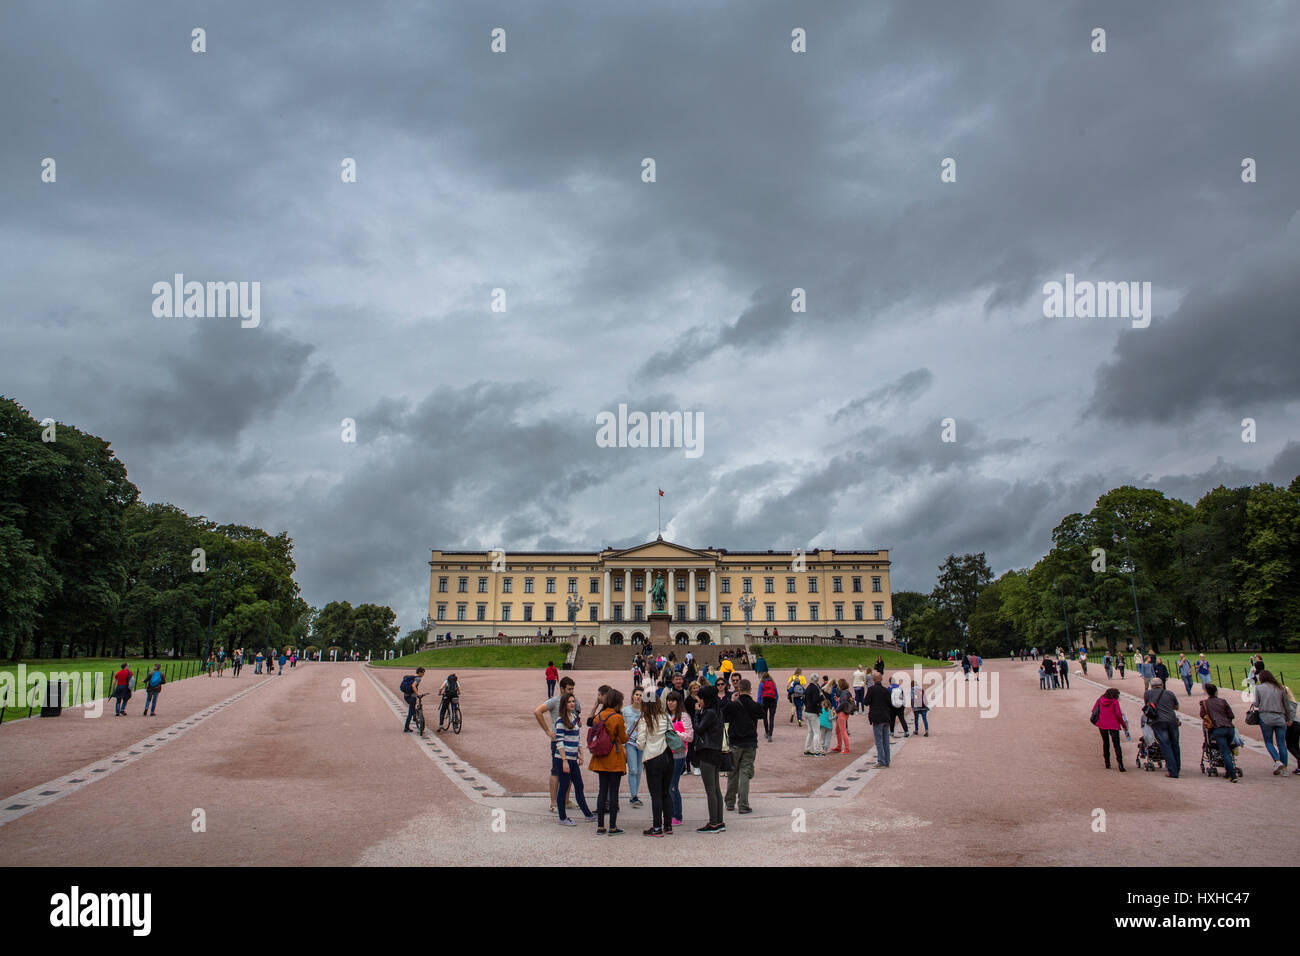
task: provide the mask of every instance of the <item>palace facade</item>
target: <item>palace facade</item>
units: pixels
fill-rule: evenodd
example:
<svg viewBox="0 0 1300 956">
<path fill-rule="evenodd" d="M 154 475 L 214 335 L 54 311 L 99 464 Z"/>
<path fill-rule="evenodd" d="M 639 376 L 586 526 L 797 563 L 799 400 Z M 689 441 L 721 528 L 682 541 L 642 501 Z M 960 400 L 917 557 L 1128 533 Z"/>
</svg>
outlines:
<svg viewBox="0 0 1300 956">
<path fill-rule="evenodd" d="M 539 632 L 585 637 L 599 644 L 633 643 L 649 636 L 650 591 L 658 574 L 664 577 L 673 638 L 676 643 L 743 643 L 745 634 L 779 631 L 780 636 L 831 636 L 838 632 L 848 638 L 889 639 L 892 613 L 889 577 L 889 552 L 818 549 L 800 553 L 689 548 L 660 539 L 630 548 L 585 552 L 432 551 L 429 600 L 430 636 L 476 637 L 535 635 Z"/>
</svg>

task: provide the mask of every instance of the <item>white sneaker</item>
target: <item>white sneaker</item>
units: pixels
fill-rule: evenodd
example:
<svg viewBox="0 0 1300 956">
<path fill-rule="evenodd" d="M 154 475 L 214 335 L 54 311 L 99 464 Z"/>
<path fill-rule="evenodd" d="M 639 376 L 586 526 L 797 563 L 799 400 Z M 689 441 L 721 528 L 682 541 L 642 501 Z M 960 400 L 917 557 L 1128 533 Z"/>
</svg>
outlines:
<svg viewBox="0 0 1300 956">
<path fill-rule="evenodd" d="M 691 769 L 694 776 L 700 776 L 701 772 L 700 768 L 696 767 Z"/>
</svg>

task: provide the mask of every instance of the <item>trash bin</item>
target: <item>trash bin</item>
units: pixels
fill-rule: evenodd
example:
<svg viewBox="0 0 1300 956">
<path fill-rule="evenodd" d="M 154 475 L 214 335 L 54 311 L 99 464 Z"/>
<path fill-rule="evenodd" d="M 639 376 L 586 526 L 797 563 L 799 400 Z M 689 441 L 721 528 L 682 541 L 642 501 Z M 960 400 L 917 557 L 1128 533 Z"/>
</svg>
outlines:
<svg viewBox="0 0 1300 956">
<path fill-rule="evenodd" d="M 61 715 L 61 711 L 69 696 L 70 682 L 62 680 L 58 682 L 47 680 L 45 698 L 40 713 L 40 717 L 56 717 Z"/>
</svg>

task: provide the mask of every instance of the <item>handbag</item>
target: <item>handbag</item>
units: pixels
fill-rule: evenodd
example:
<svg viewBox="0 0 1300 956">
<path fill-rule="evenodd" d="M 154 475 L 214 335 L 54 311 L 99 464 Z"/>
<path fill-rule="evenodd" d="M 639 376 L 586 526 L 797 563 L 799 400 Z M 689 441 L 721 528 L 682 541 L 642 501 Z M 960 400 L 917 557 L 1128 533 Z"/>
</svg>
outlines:
<svg viewBox="0 0 1300 956">
<path fill-rule="evenodd" d="M 1261 722 L 1259 709 L 1257 705 L 1252 704 L 1245 714 L 1245 724 L 1252 726 L 1259 726 Z"/>
<path fill-rule="evenodd" d="M 1200 705 L 1200 712 L 1203 728 L 1208 732 L 1213 730 L 1213 720 L 1207 712 L 1206 704 L 1203 700 Z"/>
<path fill-rule="evenodd" d="M 1090 716 L 1090 720 L 1093 725 L 1097 725 L 1099 723 L 1100 713 L 1100 699 L 1095 702 Z"/>
</svg>

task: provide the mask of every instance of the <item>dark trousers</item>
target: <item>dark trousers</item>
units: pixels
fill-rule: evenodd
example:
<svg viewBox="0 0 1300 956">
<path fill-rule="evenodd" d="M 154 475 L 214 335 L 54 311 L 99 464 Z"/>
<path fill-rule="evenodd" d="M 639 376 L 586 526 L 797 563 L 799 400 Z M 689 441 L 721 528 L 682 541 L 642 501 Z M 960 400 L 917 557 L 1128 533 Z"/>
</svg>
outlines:
<svg viewBox="0 0 1300 956">
<path fill-rule="evenodd" d="M 1289 724 L 1287 728 L 1285 740 L 1287 749 L 1296 759 L 1298 768 L 1300 765 L 1300 721 L 1296 721 Z"/>
<path fill-rule="evenodd" d="M 560 820 L 567 819 L 566 812 L 567 796 L 572 783 L 574 798 L 578 806 L 586 817 L 591 817 L 591 812 L 585 800 L 585 794 L 580 762 L 576 759 L 572 761 L 573 769 L 570 773 L 568 769 L 570 763 L 569 759 L 561 759 L 560 764 L 560 771 L 558 779 L 557 812 Z"/>
<path fill-rule="evenodd" d="M 547 688 L 547 698 L 554 696 L 555 689 L 557 681 L 548 679 L 546 680 Z"/>
<path fill-rule="evenodd" d="M 1231 744 L 1234 731 L 1233 727 L 1216 727 L 1211 732 L 1211 736 L 1221 753 L 1224 763 L 1226 774 L 1230 777 L 1235 777 L 1237 772 L 1231 750 Z"/>
<path fill-rule="evenodd" d="M 1103 745 L 1103 755 L 1106 767 L 1110 768 L 1111 748 L 1113 746 L 1118 766 L 1123 766 L 1119 729 L 1102 729 L 1098 728 L 1101 736 Z"/>
<path fill-rule="evenodd" d="M 865 704 L 865 687 L 853 687 L 857 712 L 862 712 Z"/>
<path fill-rule="evenodd" d="M 673 759 L 670 751 L 666 750 L 652 759 L 644 762 L 643 769 L 652 804 L 652 827 L 658 828 L 671 823 L 672 806 L 670 793 L 673 769 Z"/>
<path fill-rule="evenodd" d="M 1062 687 L 1069 690 L 1068 664 L 1059 669 L 1059 677 Z"/>
<path fill-rule="evenodd" d="M 610 828 L 615 828 L 618 812 L 618 795 L 623 773 L 608 771 L 598 771 L 599 787 L 597 805 L 597 817 L 598 827 L 604 827 L 607 814 Z"/>
<path fill-rule="evenodd" d="M 448 723 L 448 713 L 455 698 L 443 697 L 439 713 L 439 726 L 446 726 Z"/>
<path fill-rule="evenodd" d="M 720 785 L 718 765 L 705 761 L 701 761 L 701 781 L 705 790 L 708 809 L 708 824 L 720 824 L 724 822 L 723 809 L 723 797 Z"/>
<path fill-rule="evenodd" d="M 1166 766 L 1171 776 L 1178 777 L 1181 765 L 1181 758 L 1179 746 L 1179 726 L 1177 722 L 1168 722 L 1158 721 L 1150 724 L 1160 746 Z"/>
<path fill-rule="evenodd" d="M 891 707 L 890 733 L 893 734 L 896 723 L 900 724 L 905 735 L 909 733 L 906 723 L 905 707 Z"/>
<path fill-rule="evenodd" d="M 404 726 L 404 730 L 409 730 L 410 724 L 414 717 L 418 701 L 418 697 L 413 694 L 405 694 L 404 698 L 408 705 L 408 711 Z"/>
<path fill-rule="evenodd" d="M 763 718 L 765 731 L 765 735 L 770 739 L 774 731 L 775 716 L 777 704 L 776 699 L 765 699 L 763 703 L 764 713 Z"/>
</svg>

